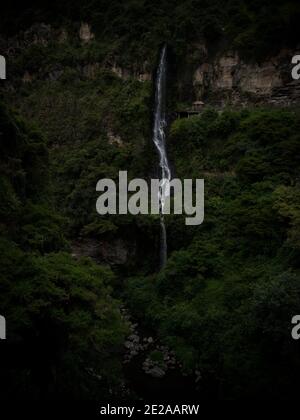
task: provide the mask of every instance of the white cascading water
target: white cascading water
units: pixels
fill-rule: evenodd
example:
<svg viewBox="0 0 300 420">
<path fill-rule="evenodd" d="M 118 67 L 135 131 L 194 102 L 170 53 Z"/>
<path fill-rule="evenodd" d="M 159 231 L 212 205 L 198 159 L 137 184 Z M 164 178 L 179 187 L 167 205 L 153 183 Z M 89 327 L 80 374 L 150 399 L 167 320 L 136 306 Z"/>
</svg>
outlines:
<svg viewBox="0 0 300 420">
<path fill-rule="evenodd" d="M 159 192 L 160 223 L 161 227 L 161 252 L 160 256 L 161 260 L 161 268 L 165 265 L 167 258 L 167 239 L 163 211 L 166 197 L 169 195 L 169 182 L 171 178 L 171 173 L 166 151 L 165 132 L 167 123 L 166 122 L 165 107 L 166 103 L 166 46 L 164 46 L 161 53 L 156 79 L 155 102 L 154 118 L 153 137 L 153 141 L 158 151 L 159 157 L 159 161 L 161 185 Z"/>
</svg>

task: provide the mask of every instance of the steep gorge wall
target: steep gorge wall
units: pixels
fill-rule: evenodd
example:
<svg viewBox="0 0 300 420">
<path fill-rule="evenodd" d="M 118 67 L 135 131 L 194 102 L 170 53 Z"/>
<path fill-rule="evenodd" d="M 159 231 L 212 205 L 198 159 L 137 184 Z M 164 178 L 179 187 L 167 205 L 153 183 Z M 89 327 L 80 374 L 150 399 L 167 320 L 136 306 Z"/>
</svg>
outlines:
<svg viewBox="0 0 300 420">
<path fill-rule="evenodd" d="M 89 24 L 85 22 L 81 22 L 68 27 L 55 28 L 49 24 L 37 23 L 31 27 L 10 37 L 0 36 L 0 51 L 7 59 L 11 77 L 7 79 L 7 83 L 19 81 L 26 83 L 38 80 L 58 80 L 63 76 L 65 68 L 73 66 L 79 76 L 86 79 L 96 79 L 100 71 L 108 70 L 124 80 L 132 78 L 142 82 L 151 80 L 152 70 L 146 59 L 142 64 L 131 63 L 126 67 L 119 64 L 118 59 L 112 48 L 101 39 L 97 39 Z"/>
<path fill-rule="evenodd" d="M 292 67 L 291 60 L 294 55 L 300 52 L 300 46 L 295 50 L 287 49 L 281 49 L 277 55 L 270 57 L 266 57 L 262 62 L 247 61 L 236 52 L 230 49 L 225 40 L 213 45 L 207 45 L 203 40 L 196 44 L 187 46 L 187 52 L 185 57 L 174 57 L 173 70 L 176 74 L 174 87 L 177 91 L 176 102 L 187 104 L 197 100 L 216 107 L 223 107 L 227 105 L 239 106 L 256 105 L 269 105 L 288 106 L 300 104 L 300 84 L 292 79 L 291 74 Z M 69 48 L 74 45 L 88 52 L 85 58 L 79 57 L 73 57 L 74 67 L 84 79 L 96 79 L 100 70 L 109 70 L 118 77 L 126 80 L 132 78 L 142 82 L 151 80 L 156 63 L 152 63 L 147 59 L 139 63 L 133 62 L 125 66 L 117 62 L 119 58 L 110 51 L 103 55 L 101 59 L 97 56 L 102 40 L 97 39 L 88 23 L 83 22 L 71 28 L 54 28 L 43 23 L 37 24 L 9 39 L 0 38 L 1 52 L 8 57 L 8 67 L 11 60 L 15 61 L 33 46 L 48 48 L 53 43 L 59 46 Z M 39 79 L 58 80 L 64 73 L 64 62 L 52 62 L 47 66 L 35 64 L 35 70 L 32 69 L 30 57 L 23 64 L 21 82 L 26 83 Z M 91 44 L 93 52 L 98 51 L 95 55 L 90 52 Z M 172 54 L 176 56 L 171 47 Z"/>
<path fill-rule="evenodd" d="M 168 90 L 172 98 L 169 108 L 170 113 L 180 105 L 188 107 L 196 100 L 204 101 L 205 105 L 220 108 L 229 105 L 240 107 L 256 105 L 268 105 L 285 106 L 298 105 L 300 100 L 300 83 L 291 79 L 291 58 L 298 52 L 287 49 L 281 50 L 276 56 L 267 58 L 262 62 L 247 62 L 236 52 L 218 45 L 211 47 L 200 41 L 198 45 L 190 45 L 186 55 L 178 57 L 170 45 L 169 52 L 169 61 Z M 117 57 L 109 53 L 98 58 L 98 49 L 102 44 L 86 22 L 74 28 L 54 28 L 49 25 L 38 24 L 12 38 L 0 40 L 1 51 L 7 55 L 9 64 L 13 60 L 18 71 L 11 76 L 10 72 L 5 88 L 15 90 L 17 97 L 19 85 L 26 85 L 26 90 L 35 91 L 40 83 L 35 84 L 34 81 L 64 81 L 64 72 L 71 67 L 77 71 L 72 73 L 76 79 L 83 80 L 89 79 L 92 94 L 96 93 L 98 99 L 104 94 L 97 84 L 102 76 L 101 71 L 105 70 L 116 76 L 118 83 L 123 80 L 134 79 L 140 88 L 147 86 L 147 82 L 153 79 L 154 71 L 157 63 L 146 60 L 140 63 L 130 62 L 128 66 L 120 65 Z M 108 264 L 124 266 L 130 261 L 145 259 L 145 255 L 137 258 L 140 242 L 132 235 L 137 244 L 129 244 L 120 237 L 95 243 L 91 240 L 76 243 L 73 248 L 74 255 L 89 255 Z M 109 111 L 99 125 L 99 132 L 102 128 L 108 132 L 105 141 L 121 150 L 124 144 L 122 136 L 114 124 L 115 119 L 109 117 Z M 74 106 L 76 122 L 83 120 L 77 103 L 85 93 L 84 89 L 76 90 L 71 99 L 75 98 Z M 35 45 L 39 54 L 45 48 L 46 53 L 41 54 L 42 62 L 38 61 L 40 56 L 32 57 L 28 54 Z M 66 107 L 64 101 L 62 106 L 67 118 L 72 114 L 72 107 Z M 48 108 L 41 108 L 41 113 L 47 114 L 52 106 L 51 102 Z M 118 106 L 127 100 L 125 95 L 117 102 Z M 75 124 L 72 140 L 78 138 Z M 148 101 L 146 107 L 149 112 L 149 126 L 151 110 Z M 125 125 L 131 126 L 127 116 Z M 23 55 L 22 62 L 18 63 L 19 57 Z M 53 55 L 47 56 L 48 50 Z M 140 138 L 135 136 L 141 145 Z M 62 133 L 63 142 L 66 137 Z M 55 83 L 50 83 L 51 89 Z M 144 139 L 151 137 L 147 134 Z M 145 254 L 152 251 L 147 249 Z M 20 101 L 24 103 L 24 96 Z M 58 145 L 59 140 L 53 144 Z M 158 236 L 155 231 L 154 238 Z M 49 48 L 54 44 L 54 49 Z M 71 84 L 67 80 L 66 85 Z"/>
<path fill-rule="evenodd" d="M 206 104 L 218 107 L 223 107 L 226 105 L 241 106 L 256 105 L 268 105 L 287 106 L 298 105 L 300 102 L 300 85 L 297 81 L 293 80 L 291 75 L 292 67 L 291 59 L 295 54 L 299 53 L 300 49 L 295 50 L 287 49 L 282 49 L 277 55 L 267 58 L 261 62 L 248 62 L 241 57 L 238 52 L 228 49 L 224 51 L 218 50 L 212 55 L 204 43 L 194 48 L 193 54 L 200 58 L 193 61 L 193 65 L 190 68 L 190 77 L 189 81 L 191 93 L 190 100 L 202 101 Z"/>
</svg>

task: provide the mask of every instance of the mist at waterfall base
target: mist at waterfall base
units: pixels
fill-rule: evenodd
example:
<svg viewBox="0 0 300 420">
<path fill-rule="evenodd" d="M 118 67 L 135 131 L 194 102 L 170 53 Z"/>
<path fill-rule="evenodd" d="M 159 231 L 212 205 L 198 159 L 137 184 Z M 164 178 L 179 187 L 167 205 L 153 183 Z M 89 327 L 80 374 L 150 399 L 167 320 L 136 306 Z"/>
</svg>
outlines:
<svg viewBox="0 0 300 420">
<path fill-rule="evenodd" d="M 166 118 L 166 85 L 167 63 L 167 47 L 163 46 L 161 53 L 156 77 L 155 96 L 154 123 L 153 130 L 153 141 L 157 149 L 159 158 L 159 165 L 161 182 L 161 186 L 159 192 L 160 220 L 161 233 L 160 244 L 160 267 L 162 268 L 166 264 L 167 258 L 167 235 L 163 212 L 166 198 L 170 192 L 168 186 L 169 182 L 171 179 L 171 174 L 166 149 L 166 125 L 167 127 Z"/>
</svg>

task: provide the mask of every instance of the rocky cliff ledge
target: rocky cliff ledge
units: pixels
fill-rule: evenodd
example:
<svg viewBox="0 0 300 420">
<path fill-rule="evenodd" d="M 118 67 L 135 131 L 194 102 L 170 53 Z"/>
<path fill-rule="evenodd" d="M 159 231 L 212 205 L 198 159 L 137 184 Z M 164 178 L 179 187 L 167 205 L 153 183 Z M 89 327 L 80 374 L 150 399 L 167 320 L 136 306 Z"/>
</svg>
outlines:
<svg viewBox="0 0 300 420">
<path fill-rule="evenodd" d="M 246 62 L 239 56 L 237 52 L 229 51 L 221 53 L 217 53 L 213 58 L 209 58 L 209 54 L 206 48 L 202 46 L 202 58 L 193 73 L 192 82 L 194 93 L 194 98 L 216 106 L 222 107 L 229 104 L 233 105 L 244 106 L 255 104 L 263 104 L 283 106 L 295 105 L 300 103 L 300 83 L 292 79 L 291 73 L 292 67 L 291 60 L 293 56 L 300 52 L 287 49 L 281 50 L 276 56 L 271 57 L 260 63 Z"/>
<path fill-rule="evenodd" d="M 265 105 L 289 106 L 300 104 L 300 82 L 292 80 L 291 73 L 292 67 L 291 60 L 293 56 L 300 53 L 300 45 L 294 50 L 286 48 L 280 50 L 278 54 L 272 57 L 267 57 L 261 62 L 254 61 L 248 62 L 236 52 L 231 50 L 225 38 L 214 45 L 207 46 L 204 41 L 189 45 L 185 56 L 178 57 L 170 44 L 170 51 L 174 59 L 169 71 L 176 73 L 176 87 L 172 94 L 177 97 L 177 103 L 190 103 L 194 101 L 200 101 L 216 107 L 232 106 Z M 50 24 L 38 23 L 10 38 L 0 38 L 0 50 L 8 59 L 10 75 L 7 85 L 12 81 L 19 80 L 23 83 L 30 83 L 36 80 L 58 80 L 63 77 L 67 67 L 77 71 L 76 77 L 90 79 L 97 79 L 100 71 L 107 70 L 124 80 L 132 78 L 141 82 L 150 81 L 157 63 L 145 58 L 139 62 L 119 63 L 117 55 L 98 38 L 88 23 L 73 24 L 70 28 L 53 28 Z"/>
</svg>

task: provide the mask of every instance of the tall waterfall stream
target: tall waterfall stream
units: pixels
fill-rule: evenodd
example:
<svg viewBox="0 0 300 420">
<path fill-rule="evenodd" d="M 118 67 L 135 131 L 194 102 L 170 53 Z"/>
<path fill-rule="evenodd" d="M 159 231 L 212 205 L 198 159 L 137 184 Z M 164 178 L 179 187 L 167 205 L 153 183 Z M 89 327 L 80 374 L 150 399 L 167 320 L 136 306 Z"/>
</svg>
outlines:
<svg viewBox="0 0 300 420">
<path fill-rule="evenodd" d="M 159 157 L 160 178 L 161 180 L 159 192 L 160 224 L 161 228 L 160 251 L 160 256 L 161 268 L 165 265 L 167 258 L 167 237 L 163 211 L 166 197 L 169 195 L 169 182 L 171 178 L 171 174 L 166 149 L 166 142 L 165 133 L 167 124 L 166 121 L 166 76 L 167 62 L 166 57 L 167 53 L 166 46 L 164 46 L 161 52 L 158 69 L 157 70 L 155 93 L 154 127 L 153 128 L 153 141 L 158 151 Z"/>
</svg>

